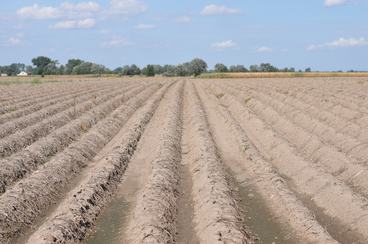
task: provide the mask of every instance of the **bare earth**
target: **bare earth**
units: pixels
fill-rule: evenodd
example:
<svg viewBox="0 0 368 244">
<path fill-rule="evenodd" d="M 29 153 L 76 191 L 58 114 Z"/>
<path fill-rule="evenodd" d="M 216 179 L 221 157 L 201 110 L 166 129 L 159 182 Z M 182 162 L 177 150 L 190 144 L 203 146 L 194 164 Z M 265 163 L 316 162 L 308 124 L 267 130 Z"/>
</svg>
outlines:
<svg viewBox="0 0 368 244">
<path fill-rule="evenodd" d="M 352 243 L 359 244 L 368 243 L 368 80 L 364 77 L 307 78 L 211 79 L 158 78 L 108 79 L 36 84 L 18 84 L 0 86 L 0 243 L 191 243 Z"/>
</svg>

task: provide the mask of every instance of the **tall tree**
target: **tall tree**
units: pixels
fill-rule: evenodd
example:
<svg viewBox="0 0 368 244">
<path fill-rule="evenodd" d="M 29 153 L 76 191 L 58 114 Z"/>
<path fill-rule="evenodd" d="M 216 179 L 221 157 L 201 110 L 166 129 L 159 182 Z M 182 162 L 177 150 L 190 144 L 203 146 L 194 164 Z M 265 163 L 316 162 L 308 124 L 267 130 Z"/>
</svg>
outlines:
<svg viewBox="0 0 368 244">
<path fill-rule="evenodd" d="M 82 62 L 82 63 L 74 67 L 72 73 L 75 74 L 79 75 L 82 74 L 91 74 L 91 70 L 92 64 L 91 62 Z"/>
<path fill-rule="evenodd" d="M 201 74 L 202 73 L 207 71 L 207 63 L 203 60 L 198 58 L 194 58 L 190 63 L 190 68 L 191 74 L 194 74 L 194 76 L 197 76 Z"/>
<path fill-rule="evenodd" d="M 44 69 L 44 74 L 47 75 L 54 75 L 59 74 L 59 70 L 58 66 L 59 64 L 57 60 L 55 60 L 51 61 L 49 64 L 48 63 Z"/>
<path fill-rule="evenodd" d="M 261 63 L 259 67 L 261 72 L 277 72 L 278 70 L 277 68 L 269 63 Z"/>
<path fill-rule="evenodd" d="M 139 75 L 141 74 L 141 70 L 140 69 L 137 65 L 133 64 L 130 66 L 130 72 L 131 74 L 129 75 Z"/>
<path fill-rule="evenodd" d="M 68 74 L 72 74 L 74 67 L 78 66 L 79 65 L 84 61 L 80 59 L 69 59 L 66 65 L 65 66 L 65 73 Z"/>
<path fill-rule="evenodd" d="M 146 76 L 151 77 L 155 76 L 154 66 L 152 65 L 148 65 L 142 69 L 142 74 Z"/>
<path fill-rule="evenodd" d="M 163 76 L 170 77 L 172 77 L 176 75 L 176 66 L 174 65 L 164 65 L 163 68 Z"/>
<path fill-rule="evenodd" d="M 215 72 L 223 73 L 224 72 L 228 72 L 228 70 L 227 66 L 221 63 L 217 63 L 215 66 Z"/>
<path fill-rule="evenodd" d="M 32 61 L 33 65 L 37 67 L 34 70 L 35 74 L 42 75 L 42 76 L 45 75 L 46 67 L 53 61 L 49 58 L 44 56 L 38 56 L 40 57 L 33 58 Z"/>
<path fill-rule="evenodd" d="M 27 65 L 26 67 L 26 71 L 28 74 L 32 74 L 33 72 L 33 67 L 31 65 Z"/>
<path fill-rule="evenodd" d="M 249 68 L 251 72 L 258 72 L 259 70 L 259 66 L 255 64 L 252 65 L 251 64 Z"/>
<path fill-rule="evenodd" d="M 155 74 L 160 74 L 164 73 L 164 68 L 160 65 L 153 65 Z"/>
</svg>

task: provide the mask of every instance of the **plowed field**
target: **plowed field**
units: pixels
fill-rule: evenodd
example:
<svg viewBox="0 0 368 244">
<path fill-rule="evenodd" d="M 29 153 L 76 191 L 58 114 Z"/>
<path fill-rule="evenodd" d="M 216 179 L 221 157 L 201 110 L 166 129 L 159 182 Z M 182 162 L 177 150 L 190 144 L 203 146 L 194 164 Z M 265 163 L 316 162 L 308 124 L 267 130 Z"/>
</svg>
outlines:
<svg viewBox="0 0 368 244">
<path fill-rule="evenodd" d="M 284 78 L 209 80 L 176 78 L 132 79 L 9 85 L 0 87 L 0 243 L 197 243 L 368 243 L 368 78 L 340 78 Z"/>
</svg>

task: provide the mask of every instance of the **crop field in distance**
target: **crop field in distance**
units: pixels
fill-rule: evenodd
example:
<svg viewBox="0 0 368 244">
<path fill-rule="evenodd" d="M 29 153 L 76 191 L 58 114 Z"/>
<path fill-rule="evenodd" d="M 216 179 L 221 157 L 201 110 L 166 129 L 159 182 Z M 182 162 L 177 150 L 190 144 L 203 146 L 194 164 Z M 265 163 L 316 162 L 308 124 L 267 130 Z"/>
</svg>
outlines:
<svg viewBox="0 0 368 244">
<path fill-rule="evenodd" d="M 89 244 L 106 243 L 250 243 L 279 244 L 314 243 L 329 244 L 336 243 L 363 244 L 368 242 L 368 77 L 325 77 L 235 78 L 231 79 L 171 78 L 68 77 L 34 78 L 0 79 L 0 176 L 0 243 L 85 243 Z"/>
</svg>

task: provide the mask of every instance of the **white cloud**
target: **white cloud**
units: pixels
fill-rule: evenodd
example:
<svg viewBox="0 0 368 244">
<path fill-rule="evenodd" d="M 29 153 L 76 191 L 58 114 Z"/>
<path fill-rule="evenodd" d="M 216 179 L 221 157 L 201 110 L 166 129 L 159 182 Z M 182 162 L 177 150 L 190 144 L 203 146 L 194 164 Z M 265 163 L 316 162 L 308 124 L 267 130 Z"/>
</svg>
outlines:
<svg viewBox="0 0 368 244">
<path fill-rule="evenodd" d="M 338 5 L 342 5 L 342 4 L 346 3 L 346 0 L 325 0 L 325 6 L 329 7 Z"/>
<path fill-rule="evenodd" d="M 87 19 L 79 20 L 69 20 L 57 22 L 57 23 L 51 26 L 52 29 L 85 29 L 92 28 L 94 27 L 96 23 L 94 19 L 88 18 Z"/>
<path fill-rule="evenodd" d="M 65 20 L 67 21 L 62 21 L 58 22 L 50 27 L 53 29 L 71 29 L 75 28 L 76 24 L 76 21 L 72 20 Z"/>
<path fill-rule="evenodd" d="M 212 47 L 218 49 L 222 49 L 231 48 L 236 46 L 236 43 L 234 41 L 230 40 L 225 40 L 227 41 L 219 42 L 212 44 Z"/>
<path fill-rule="evenodd" d="M 46 6 L 47 7 L 42 7 L 37 4 L 28 7 L 24 7 L 17 10 L 17 15 L 22 18 L 33 19 L 51 19 L 58 18 L 62 15 L 61 14 L 60 10 L 54 7 Z"/>
<path fill-rule="evenodd" d="M 257 52 L 262 52 L 260 53 L 264 52 L 263 53 L 267 52 L 271 52 L 274 50 L 272 48 L 265 46 L 263 46 L 256 49 Z"/>
<path fill-rule="evenodd" d="M 92 15 L 100 10 L 100 5 L 95 2 L 90 1 L 88 2 L 82 2 L 74 4 L 74 3 L 65 2 L 60 5 L 55 7 L 53 6 L 40 6 L 37 4 L 30 6 L 21 8 L 17 10 L 17 15 L 22 18 L 29 19 L 39 19 L 37 20 L 48 19 L 67 18 L 74 19 L 91 17 Z"/>
<path fill-rule="evenodd" d="M 58 28 L 70 29 L 71 28 L 92 28 L 95 24 L 95 19 L 102 17 L 107 17 L 114 14 L 127 15 L 135 15 L 140 13 L 146 11 L 147 7 L 144 3 L 139 0 L 110 0 L 108 4 L 104 6 L 100 6 L 98 2 L 92 1 L 77 2 L 77 3 L 66 1 L 58 5 L 48 6 L 41 6 L 37 4 L 30 6 L 26 6 L 21 8 L 16 11 L 18 17 L 26 19 L 46 20 L 49 19 L 57 19 L 64 20 L 55 24 L 53 27 Z"/>
<path fill-rule="evenodd" d="M 117 14 L 128 15 L 133 15 L 141 13 L 146 11 L 147 10 L 147 6 L 145 4 L 138 0 L 111 0 L 110 3 L 111 13 Z"/>
<path fill-rule="evenodd" d="M 231 14 L 236 14 L 240 13 L 240 11 L 239 9 L 226 7 L 227 6 L 217 5 L 212 4 L 210 5 L 205 6 L 201 13 L 201 14 L 206 16 L 210 15 L 214 15 Z"/>
<path fill-rule="evenodd" d="M 78 28 L 90 28 L 94 27 L 96 23 L 94 19 L 88 18 L 89 19 L 79 20 L 77 23 Z"/>
<path fill-rule="evenodd" d="M 8 40 L 8 44 L 12 45 L 13 46 L 19 45 L 22 44 L 22 40 L 18 37 L 10 37 Z"/>
<path fill-rule="evenodd" d="M 74 4 L 73 3 L 65 2 L 61 4 L 61 8 L 66 10 L 79 11 L 88 11 L 95 12 L 100 10 L 100 6 L 99 4 L 95 2 L 90 1 L 88 2 L 82 2 Z"/>
<path fill-rule="evenodd" d="M 307 47 L 307 50 L 311 51 L 319 49 L 329 48 L 333 48 L 350 47 L 364 46 L 368 45 L 368 39 L 362 38 L 339 38 L 339 39 L 329 42 L 322 44 L 313 44 Z"/>
<path fill-rule="evenodd" d="M 332 42 L 326 44 L 330 47 L 350 47 L 359 46 L 368 45 L 368 40 L 364 38 L 349 38 L 347 39 L 343 38 L 339 38 L 339 39 Z"/>
<path fill-rule="evenodd" d="M 115 37 L 117 36 L 113 37 L 109 40 L 103 43 L 102 42 L 102 47 L 106 48 L 110 48 L 120 46 L 130 46 L 134 44 L 121 37 Z"/>
<path fill-rule="evenodd" d="M 190 23 L 192 20 L 193 19 L 189 16 L 180 16 L 176 18 L 175 21 L 175 22 L 180 23 Z"/>
<path fill-rule="evenodd" d="M 156 28 L 156 25 L 150 24 L 139 24 L 135 26 L 135 29 L 142 30 L 152 29 Z"/>
</svg>

